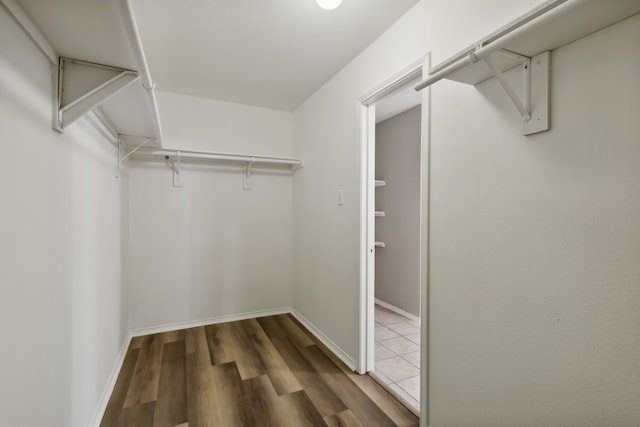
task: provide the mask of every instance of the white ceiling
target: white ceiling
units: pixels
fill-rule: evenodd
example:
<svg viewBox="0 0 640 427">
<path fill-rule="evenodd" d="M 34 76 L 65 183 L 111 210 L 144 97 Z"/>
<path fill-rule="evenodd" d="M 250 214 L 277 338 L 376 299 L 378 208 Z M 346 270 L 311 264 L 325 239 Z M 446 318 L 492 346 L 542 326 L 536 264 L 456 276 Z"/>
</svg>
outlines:
<svg viewBox="0 0 640 427">
<path fill-rule="evenodd" d="M 422 92 L 415 91 L 414 86 L 420 82 L 421 78 L 419 77 L 414 79 L 381 99 L 375 102 L 375 119 L 376 123 L 379 123 L 419 105 L 422 103 Z"/>
<path fill-rule="evenodd" d="M 311 95 L 414 5 L 419 0 L 345 0 L 338 9 L 331 11 L 320 9 L 314 0 L 131 0 L 152 77 L 160 90 L 284 110 L 292 110 Z"/>
</svg>

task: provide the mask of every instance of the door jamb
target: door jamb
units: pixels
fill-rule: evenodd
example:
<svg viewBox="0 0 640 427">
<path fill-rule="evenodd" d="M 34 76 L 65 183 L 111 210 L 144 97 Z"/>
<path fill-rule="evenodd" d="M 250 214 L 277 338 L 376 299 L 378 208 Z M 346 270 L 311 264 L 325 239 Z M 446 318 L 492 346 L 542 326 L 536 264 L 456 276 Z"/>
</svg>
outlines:
<svg viewBox="0 0 640 427">
<path fill-rule="evenodd" d="M 370 149 L 375 143 L 375 107 L 374 103 L 421 74 L 427 74 L 430 64 L 430 53 L 423 57 L 373 89 L 359 99 L 360 141 L 360 279 L 359 318 L 359 342 L 358 373 L 363 374 L 372 370 L 374 365 L 373 355 L 375 322 L 374 319 L 374 220 L 373 211 L 375 150 Z M 420 289 L 421 347 L 421 413 L 420 426 L 424 427 L 428 426 L 428 318 L 429 234 L 429 187 L 430 151 L 430 89 L 425 89 L 423 93 L 421 127 L 421 172 L 420 253 Z"/>
</svg>

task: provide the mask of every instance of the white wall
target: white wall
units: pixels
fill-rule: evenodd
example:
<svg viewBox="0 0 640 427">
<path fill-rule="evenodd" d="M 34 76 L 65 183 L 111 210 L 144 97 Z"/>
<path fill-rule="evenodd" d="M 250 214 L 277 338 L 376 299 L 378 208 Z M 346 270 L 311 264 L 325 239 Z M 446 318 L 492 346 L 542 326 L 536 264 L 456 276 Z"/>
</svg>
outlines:
<svg viewBox="0 0 640 427">
<path fill-rule="evenodd" d="M 271 309 L 285 308 L 291 306 L 292 236 L 292 174 L 281 168 L 254 167 L 253 190 L 243 190 L 241 164 L 226 164 L 184 163 L 184 185 L 181 189 L 172 186 L 172 171 L 165 163 L 133 161 L 129 165 L 130 180 L 129 250 L 128 275 L 131 285 L 130 311 L 132 328 L 137 329 Z M 290 156 L 292 145 L 292 113 L 167 93 L 159 92 L 158 97 L 164 132 L 164 145 L 169 148 L 185 148 L 260 155 Z"/>
<path fill-rule="evenodd" d="M 427 1 L 423 0 L 303 104 L 294 111 L 294 153 L 305 159 L 305 167 L 294 176 L 294 281 L 293 306 L 355 360 L 358 352 L 359 259 L 359 117 L 358 100 L 377 86 L 432 51 L 435 63 L 444 59 L 536 5 L 535 0 L 494 0 L 490 2 L 478 2 L 467 0 L 441 1 Z M 344 189 L 345 205 L 337 206 L 337 189 Z M 463 9 L 467 11 L 463 15 L 458 12 Z"/>
<path fill-rule="evenodd" d="M 476 419 L 489 426 L 525 425 L 640 426 L 640 221 L 640 75 L 640 54 L 636 45 L 640 37 L 640 15 L 632 19 L 552 52 L 552 131 L 531 137 L 521 137 L 517 113 L 493 80 L 471 90 L 447 82 L 434 89 L 433 110 L 431 256 L 431 425 L 478 425 Z"/>
<path fill-rule="evenodd" d="M 375 210 L 385 212 L 386 216 L 375 218 L 375 240 L 385 242 L 385 248 L 376 248 L 375 257 L 375 298 L 420 317 L 420 236 L 418 232 L 420 226 L 421 186 L 420 162 L 421 154 L 421 107 L 418 106 L 378 123 L 375 132 L 375 178 L 384 180 L 387 185 L 375 188 Z"/>
<path fill-rule="evenodd" d="M 640 334 L 640 263 L 640 192 L 640 153 L 638 51 L 633 44 L 640 39 L 640 17 L 636 18 L 553 52 L 552 131 L 528 138 L 521 136 L 521 120 L 506 96 L 493 80 L 474 88 L 451 82 L 439 82 L 433 90 L 432 113 L 429 368 L 430 405 L 427 412 L 431 426 L 498 425 L 637 425 L 640 421 Z M 305 157 L 306 167 L 294 179 L 294 306 L 354 359 L 357 355 L 359 270 L 358 135 L 357 98 L 430 50 L 435 64 L 539 2 L 498 0 L 481 2 L 461 1 L 423 1 L 294 112 L 295 154 Z M 342 208 L 335 205 L 336 188 L 345 188 L 346 203 Z"/>
<path fill-rule="evenodd" d="M 81 427 L 88 426 L 125 338 L 127 321 L 120 309 L 122 290 L 120 275 L 121 238 L 120 203 L 121 182 L 114 178 L 114 148 L 82 119 L 74 124 L 62 135 L 51 130 L 51 80 L 49 63 L 0 6 L 0 137 L 4 159 L 0 174 L 0 333 L 3 340 L 0 353 L 0 410 L 3 425 Z"/>
</svg>

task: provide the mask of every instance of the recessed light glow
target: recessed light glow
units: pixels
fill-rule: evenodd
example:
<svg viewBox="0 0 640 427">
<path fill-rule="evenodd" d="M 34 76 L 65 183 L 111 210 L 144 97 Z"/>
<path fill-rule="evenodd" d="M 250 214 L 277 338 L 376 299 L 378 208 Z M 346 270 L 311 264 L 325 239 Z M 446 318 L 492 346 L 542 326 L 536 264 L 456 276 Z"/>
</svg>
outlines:
<svg viewBox="0 0 640 427">
<path fill-rule="evenodd" d="M 342 0 L 316 0 L 319 6 L 327 10 L 332 10 L 338 7 L 342 2 Z"/>
</svg>

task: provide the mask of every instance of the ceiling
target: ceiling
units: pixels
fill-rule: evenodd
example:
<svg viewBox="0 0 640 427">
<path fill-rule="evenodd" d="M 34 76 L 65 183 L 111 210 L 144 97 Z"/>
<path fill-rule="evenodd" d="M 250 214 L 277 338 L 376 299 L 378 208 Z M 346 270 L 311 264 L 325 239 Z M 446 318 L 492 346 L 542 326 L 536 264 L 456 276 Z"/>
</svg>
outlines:
<svg viewBox="0 0 640 427">
<path fill-rule="evenodd" d="M 419 0 L 344 0 L 340 7 L 332 11 L 323 10 L 312 0 L 132 0 L 135 16 L 152 77 L 160 90 L 282 110 L 292 110 L 311 95 L 414 5 Z"/>
<path fill-rule="evenodd" d="M 422 103 L 422 91 L 417 91 L 413 88 L 420 82 L 421 77 L 417 77 L 404 85 L 375 102 L 375 119 L 376 123 L 379 123 L 419 105 Z"/>
</svg>

